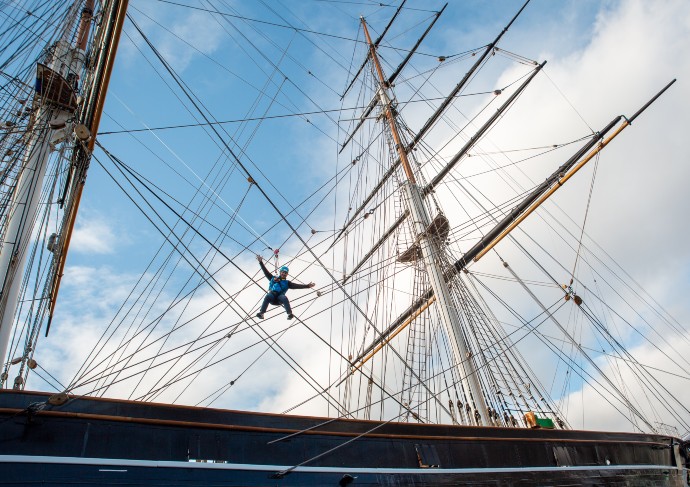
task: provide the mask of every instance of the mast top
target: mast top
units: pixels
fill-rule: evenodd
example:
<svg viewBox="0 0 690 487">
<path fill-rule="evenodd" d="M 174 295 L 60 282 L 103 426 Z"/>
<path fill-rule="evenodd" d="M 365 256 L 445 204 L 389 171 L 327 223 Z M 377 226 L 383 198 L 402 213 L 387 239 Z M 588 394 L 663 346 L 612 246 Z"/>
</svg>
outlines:
<svg viewBox="0 0 690 487">
<path fill-rule="evenodd" d="M 371 59 L 374 65 L 379 78 L 379 95 L 391 129 L 391 134 L 393 138 L 405 173 L 407 178 L 410 183 L 416 184 L 416 180 L 408 159 L 407 154 L 401 140 L 390 104 L 390 98 L 386 92 L 388 85 L 376 52 L 376 47 L 370 37 L 365 19 L 361 16 L 361 21 L 366 39 L 369 45 Z"/>
</svg>

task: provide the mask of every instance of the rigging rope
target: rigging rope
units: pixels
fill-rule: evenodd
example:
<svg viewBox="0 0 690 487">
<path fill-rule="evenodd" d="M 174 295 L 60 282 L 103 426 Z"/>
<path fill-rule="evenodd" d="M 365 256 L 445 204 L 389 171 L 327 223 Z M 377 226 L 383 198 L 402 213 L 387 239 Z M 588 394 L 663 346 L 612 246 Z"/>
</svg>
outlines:
<svg viewBox="0 0 690 487">
<path fill-rule="evenodd" d="M 243 316 L 250 316 L 224 288 L 212 275 L 208 279 L 213 281 L 215 285 L 210 287 L 222 297 L 226 302 L 228 306 L 232 307 L 231 303 L 243 312 L 237 314 Z M 117 164 L 120 171 L 125 171 L 142 185 L 143 182 L 130 169 L 106 150 L 97 141 L 97 145 Z M 214 246 L 206 237 L 195 229 L 179 214 L 177 214 L 178 218 L 182 221 L 203 239 L 209 245 Z M 248 278 L 251 279 L 240 267 L 219 249 L 216 249 L 218 253 L 224 257 L 227 261 Z M 171 211 L 176 212 L 169 205 L 156 194 L 151 191 L 146 185 L 143 185 L 144 189 L 147 189 L 151 194 Z M 270 346 L 276 347 L 282 351 L 282 349 L 273 339 Z M 256 325 L 251 328 L 256 332 L 255 328 L 260 329 L 266 335 L 261 326 Z M 163 220 L 163 223 L 173 235 L 175 235 L 167 224 Z M 193 254 L 190 254 L 192 259 L 200 263 Z M 190 265 L 192 264 L 187 257 L 184 257 Z M 292 369 L 293 367 L 286 359 L 286 362 Z M 219 288 L 223 291 L 222 295 L 217 288 Z M 298 364 L 297 367 L 303 370 Z M 304 370 L 303 372 L 310 377 Z M 146 204 L 150 207 L 149 203 Z M 153 209 L 156 214 L 158 213 Z M 205 279 L 203 275 L 201 277 Z M 230 302 L 227 302 L 229 298 Z M 282 357 L 279 353 L 277 354 Z M 257 334 L 262 335 L 257 332 Z"/>
<path fill-rule="evenodd" d="M 265 199 L 274 209 L 296 237 L 303 243 L 310 253 L 329 277 L 340 289 L 353 305 L 356 310 L 371 326 L 375 328 L 375 326 L 364 312 L 335 277 L 321 261 L 320 259 L 306 243 L 293 225 L 289 221 L 285 215 L 271 199 L 258 183 L 255 184 L 257 188 Z M 190 100 L 205 120 L 209 121 L 207 115 L 201 110 L 179 78 L 169 65 L 130 16 L 130 20 L 147 44 Z M 218 135 L 221 142 L 226 148 L 228 152 L 242 169 L 248 177 L 252 177 L 242 162 L 235 154 L 231 147 Z M 209 127 L 217 133 L 213 125 Z"/>
<path fill-rule="evenodd" d="M 104 147 L 97 142 L 97 144 L 101 150 L 102 150 L 117 164 L 121 171 L 123 170 L 130 174 L 133 178 L 139 181 L 139 183 L 143 185 L 145 189 L 147 189 L 153 196 L 164 204 L 170 210 L 174 212 L 174 210 L 158 196 L 150 190 L 136 174 L 114 156 L 107 151 Z M 267 338 L 271 338 L 271 343 L 268 345 L 272 347 L 270 348 L 278 347 L 281 351 L 285 351 L 277 344 L 276 340 L 272 339 L 270 335 L 269 335 L 264 332 L 267 336 Z M 217 251 L 227 259 L 236 267 L 242 272 L 244 273 L 240 268 L 235 265 L 232 261 L 219 250 Z M 330 347 L 330 344 L 320 337 L 312 330 L 308 327 L 307 328 L 318 337 L 325 343 Z M 186 221 L 182 216 L 178 214 L 178 218 L 189 226 L 190 225 Z M 298 368 L 310 378 L 312 377 L 301 368 L 298 364 L 295 364 Z M 207 240 L 203 235 L 199 234 L 201 238 L 205 240 L 210 244 Z M 284 360 L 287 360 L 281 354 L 277 354 Z M 291 363 L 290 363 L 286 361 L 287 364 L 294 369 L 294 368 Z M 102 165 L 98 159 L 94 157 L 98 163 Z M 214 280 L 218 286 L 223 287 L 218 284 L 218 282 Z M 230 296 L 231 301 L 233 301 L 234 303 L 234 299 Z M 311 385 L 311 383 L 307 380 L 307 384 Z M 211 288 L 215 290 L 215 287 L 211 286 L 213 287 Z M 172 236 L 173 235 L 175 234 L 171 232 Z M 254 327 L 252 327 L 252 328 L 255 332 Z M 184 260 L 187 260 L 186 256 Z M 261 326 L 257 328 L 261 329 Z M 192 228 L 195 232 L 197 231 Z M 307 325 L 302 322 L 302 324 Z M 154 213 L 156 213 L 155 211 L 154 209 Z M 170 230 L 168 226 L 169 232 Z M 192 257 L 194 257 L 193 254 Z M 236 302 L 235 305 L 237 305 Z M 289 357 L 289 355 L 286 356 Z M 212 275 L 211 278 L 213 277 Z"/>
<path fill-rule="evenodd" d="M 571 285 L 575 275 L 580 254 L 582 246 L 582 240 L 589 212 L 597 171 L 600 158 L 600 152 L 597 152 L 589 190 L 587 202 L 579 239 L 578 240 L 578 245 L 571 275 Z"/>
</svg>

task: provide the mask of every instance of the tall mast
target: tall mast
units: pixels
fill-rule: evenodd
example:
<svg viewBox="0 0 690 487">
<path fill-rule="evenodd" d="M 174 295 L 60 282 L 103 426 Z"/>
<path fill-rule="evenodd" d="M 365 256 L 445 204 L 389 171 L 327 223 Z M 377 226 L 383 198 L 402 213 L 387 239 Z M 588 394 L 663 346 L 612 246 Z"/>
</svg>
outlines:
<svg viewBox="0 0 690 487">
<path fill-rule="evenodd" d="M 435 239 L 427 230 L 431 224 L 432 220 L 423 201 L 422 190 L 418 185 L 397 127 L 397 123 L 391 104 L 391 90 L 378 59 L 375 45 L 371 40 L 365 20 L 362 16 L 361 21 L 365 37 L 369 46 L 370 54 L 379 81 L 378 96 L 396 148 L 407 182 L 402 188 L 410 215 L 415 238 L 421 251 L 423 262 L 436 298 L 436 304 L 451 345 L 455 362 L 458 366 L 464 387 L 469 393 L 469 398 L 475 411 L 476 423 L 481 424 L 489 420 L 488 410 L 484 400 L 476 368 L 467 344 L 464 339 L 458 314 L 453 304 L 449 291 L 449 286 L 438 263 L 437 257 L 442 251 Z"/>
<path fill-rule="evenodd" d="M 101 28 L 99 39 L 101 47 L 95 63 L 94 79 L 87 94 L 84 109 L 81 114 L 81 122 L 88 130 L 91 136 L 88 140 L 86 149 L 82 146 L 77 147 L 74 154 L 75 164 L 75 170 L 72 176 L 73 186 L 71 205 L 68 209 L 63 228 L 63 234 L 60 239 L 60 248 L 57 254 L 57 261 L 51 284 L 48 325 L 49 327 L 54 313 L 58 293 L 74 226 L 82 195 L 84 184 L 100 121 L 121 34 L 126 16 L 129 0 L 112 0 L 104 9 L 105 28 Z"/>
<path fill-rule="evenodd" d="M 420 130 L 416 133 L 414 138 L 405 149 L 408 154 L 431 128 L 455 99 L 457 95 L 470 81 L 475 73 L 494 50 L 501 39 L 525 8 L 530 0 L 527 0 L 501 32 L 484 50 L 484 51 L 442 103 L 435 111 Z M 361 214 L 378 191 L 395 172 L 400 164 L 401 160 L 397 159 L 384 174 L 369 196 L 362 201 L 357 209 L 351 213 L 350 217 L 334 240 L 339 240 L 353 221 Z M 359 122 L 342 145 L 340 153 L 351 140 L 375 107 L 375 98 L 364 111 Z M 418 42 L 398 68 L 396 74 L 409 60 L 410 56 L 445 9 L 445 7 L 437 13 L 433 21 Z M 348 89 L 350 88 L 369 59 L 367 59 L 353 79 Z M 468 146 L 467 150 L 477 141 L 478 137 L 473 137 Z M 389 85 L 395 76 L 391 75 L 388 80 Z M 382 36 L 373 45 L 378 46 Z M 509 104 L 505 104 L 500 110 L 507 108 Z M 521 85 L 520 92 L 528 82 Z"/>
<path fill-rule="evenodd" d="M 0 278 L 3 287 L 0 297 L 0 358 L 5 366 L 19 365 L 20 370 L 14 381 L 14 388 L 21 388 L 32 362 L 31 358 L 41 329 L 44 325 L 47 335 L 53 315 L 71 236 L 93 149 L 120 36 L 126 15 L 128 0 L 107 0 L 100 2 L 101 12 L 96 33 L 90 36 L 95 0 L 75 0 L 61 33 L 61 40 L 49 48 L 53 56 L 38 66 L 36 92 L 33 97 L 32 118 L 27 133 L 23 160 L 19 161 L 24 169 L 16 185 L 16 189 L 3 238 L 3 246 L 0 258 Z M 58 229 L 46 242 L 50 255 L 46 279 L 42 273 L 40 282 L 26 267 L 36 266 L 26 259 L 42 238 L 31 239 L 38 231 L 36 221 L 41 219 L 41 204 L 39 199 L 48 178 L 46 172 L 50 153 L 54 147 L 51 143 L 57 141 L 69 143 L 70 150 L 68 175 L 58 200 L 62 214 Z M 23 319 L 31 319 L 22 354 L 10 363 L 7 356 L 10 337 L 13 328 Z M 37 298 L 28 313 L 18 304 L 30 287 Z M 7 380 L 9 369 L 5 369 L 0 379 L 3 384 Z M 86 51 L 91 51 L 89 65 L 85 65 Z M 81 5 L 81 18 L 76 14 Z"/>
<path fill-rule="evenodd" d="M 672 85 L 676 80 L 670 82 L 631 117 L 617 116 L 608 124 L 596 133 L 576 152 L 541 184 L 524 198 L 501 220 L 469 250 L 446 271 L 445 276 L 446 280 L 451 280 L 459 273 L 472 261 L 476 261 L 518 225 L 527 216 L 577 172 L 584 164 L 605 147 L 624 129 L 632 124 L 632 122 Z M 355 359 L 356 363 L 381 343 L 387 340 L 389 336 L 406 323 L 422 309 L 427 307 L 434 299 L 434 288 L 429 288 L 406 310 L 395 319 L 367 349 Z M 386 238 L 397 226 L 401 224 L 404 218 L 400 218 L 382 238 Z M 609 132 L 614 129 L 621 119 L 625 120 L 610 136 L 606 137 Z M 422 190 L 424 195 L 432 187 L 432 182 Z"/>
<path fill-rule="evenodd" d="M 68 25 L 61 38 L 51 48 L 46 64 L 37 64 L 35 91 L 32 104 L 33 116 L 28 128 L 21 174 L 18 179 L 10 203 L 9 218 L 0 255 L 0 276 L 2 287 L 0 298 L 0 364 L 5 362 L 9 340 L 16 312 L 36 216 L 51 148 L 51 140 L 57 132 L 64 129 L 67 119 L 73 117 L 78 107 L 76 93 L 80 75 L 84 69 L 86 57 L 84 39 L 88 38 L 88 33 L 93 7 L 93 0 L 87 0 L 86 6 L 82 11 L 77 46 L 71 46 L 69 37 L 73 30 Z M 22 385 L 15 382 L 15 388 Z"/>
</svg>

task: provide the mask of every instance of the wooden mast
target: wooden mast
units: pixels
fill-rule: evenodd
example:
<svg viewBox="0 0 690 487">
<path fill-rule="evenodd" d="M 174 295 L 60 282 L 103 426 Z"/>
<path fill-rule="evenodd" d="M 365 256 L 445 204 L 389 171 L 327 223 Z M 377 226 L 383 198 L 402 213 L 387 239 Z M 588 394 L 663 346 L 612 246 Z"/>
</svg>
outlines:
<svg viewBox="0 0 690 487">
<path fill-rule="evenodd" d="M 450 295 L 448 284 L 441 269 L 434 256 L 438 255 L 440 250 L 435 240 L 427 231 L 432 223 L 423 200 L 422 191 L 418 184 L 409 162 L 408 157 L 397 127 L 396 119 L 391 106 L 390 87 L 385 77 L 376 52 L 376 47 L 370 37 L 365 19 L 362 16 L 361 21 L 365 37 L 369 47 L 369 53 L 379 80 L 378 96 L 394 142 L 402 166 L 408 182 L 402 188 L 410 214 L 413 231 L 419 244 L 425 268 L 429 277 L 436 299 L 437 310 L 448 335 L 455 362 L 459 370 L 463 386 L 468 393 L 468 402 L 472 403 L 475 421 L 478 425 L 489 424 L 490 419 L 474 361 L 463 335 L 460 320 Z"/>
<path fill-rule="evenodd" d="M 535 201 L 539 200 L 540 205 L 544 200 L 539 197 L 546 192 L 552 193 L 564 183 L 585 163 L 604 147 L 646 109 L 674 83 L 675 79 L 670 82 L 631 117 L 627 118 L 618 115 L 607 126 L 595 133 L 590 140 L 533 192 L 528 195 L 501 221 L 446 271 L 445 278 L 451 279 L 465 268 L 471 261 L 476 261 L 484 254 L 483 250 L 489 246 L 493 247 L 498 242 L 497 237 L 504 238 L 509 232 L 504 231 L 514 221 L 518 222 L 511 226 L 511 231 L 525 218 L 520 218 L 526 210 L 531 211 L 536 210 Z M 387 337 L 401 326 L 422 307 L 428 306 L 428 301 L 434 298 L 434 288 L 429 288 L 406 310 L 398 316 L 382 334 L 380 338 L 372 343 L 363 354 L 356 358 L 355 362 L 361 360 L 368 351 L 372 350 Z M 605 139 L 604 138 L 609 131 L 613 130 L 623 117 L 625 122 L 618 126 L 614 134 Z"/>
<path fill-rule="evenodd" d="M 85 49 L 93 12 L 94 0 L 87 0 L 82 10 L 76 43 L 73 47 L 68 40 L 77 16 L 71 13 L 80 2 L 74 2 L 60 39 L 55 43 L 46 59 L 46 64 L 39 62 L 36 67 L 36 82 L 32 105 L 35 113 L 27 129 L 25 150 L 22 159 L 22 170 L 12 197 L 10 216 L 0 262 L 0 273 L 2 281 L 2 291 L 0 299 L 0 362 L 5 363 L 9 339 L 15 320 L 28 257 L 28 247 L 31 240 L 51 149 L 51 139 L 56 131 L 65 126 L 64 120 L 74 116 L 78 109 L 76 92 L 79 75 L 86 67 L 86 54 Z M 15 381 L 14 388 L 22 388 L 23 380 L 20 374 Z M 3 372 L 2 382 L 7 379 Z"/>
<path fill-rule="evenodd" d="M 624 119 L 623 123 L 608 137 L 591 150 L 587 156 L 580 161 L 566 173 L 558 178 L 552 186 L 518 216 L 477 254 L 471 258 L 475 262 L 480 259 L 523 221 L 535 210 L 596 155 L 602 150 L 618 135 L 626 128 L 631 125 L 633 120 L 638 116 L 652 103 L 676 81 L 675 79 L 669 83 L 654 97 L 634 115 L 629 119 Z"/>
<path fill-rule="evenodd" d="M 129 0 L 114 0 L 110 5 L 108 29 L 104 31 L 103 47 L 100 54 L 98 66 L 100 70 L 95 76 L 96 83 L 92 90 L 91 106 L 86 106 L 82 112 L 82 123 L 88 127 L 91 136 L 88 140 L 86 150 L 83 147 L 76 151 L 75 158 L 78 164 L 73 182 L 76 186 L 74 190 L 71 207 L 68 211 L 65 222 L 64 235 L 60 240 L 62 245 L 58 255 L 58 260 L 51 288 L 48 323 L 47 328 L 49 328 L 53 317 L 58 293 L 77 214 L 79 207 L 90 159 L 94 146 L 110 79 L 125 18 Z"/>
</svg>

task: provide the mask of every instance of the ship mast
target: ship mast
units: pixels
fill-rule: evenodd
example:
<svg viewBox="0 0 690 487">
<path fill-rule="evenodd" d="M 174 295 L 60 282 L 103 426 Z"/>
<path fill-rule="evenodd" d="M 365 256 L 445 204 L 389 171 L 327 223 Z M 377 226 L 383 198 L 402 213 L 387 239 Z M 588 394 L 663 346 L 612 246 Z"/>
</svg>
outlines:
<svg viewBox="0 0 690 487">
<path fill-rule="evenodd" d="M 13 194 L 0 254 L 0 279 L 2 283 L 0 298 L 0 359 L 5 367 L 19 364 L 20 370 L 14 381 L 14 388 L 23 388 L 27 370 L 37 365 L 31 359 L 41 327 L 46 320 L 45 331 L 47 335 L 53 315 L 67 254 L 105 100 L 106 93 L 129 0 L 109 0 L 102 2 L 98 25 L 89 48 L 90 27 L 93 22 L 95 0 L 75 0 L 59 40 L 48 49 L 51 54 L 45 65 L 38 63 L 36 90 L 33 97 L 32 116 L 27 132 L 23 159 L 19 160 L 23 169 Z M 31 246 L 42 245 L 38 229 L 42 204 L 40 200 L 49 176 L 45 172 L 57 143 L 71 144 L 67 177 L 57 201 L 63 213 L 56 232 L 49 236 L 46 246 L 51 255 L 47 277 L 27 284 L 32 264 L 27 262 Z M 11 333 L 25 313 L 18 304 L 29 292 L 27 286 L 32 286 L 36 302 L 22 355 L 10 361 L 7 356 Z M 0 383 L 6 382 L 9 369 L 4 368 Z M 81 16 L 76 15 L 81 4 Z M 87 66 L 86 51 L 90 58 Z M 70 41 L 73 34 L 74 45 Z"/>
<path fill-rule="evenodd" d="M 24 271 L 29 254 L 28 250 L 33 232 L 53 138 L 59 136 L 58 131 L 64 130 L 67 120 L 73 116 L 77 109 L 76 91 L 80 74 L 84 69 L 86 58 L 85 48 L 91 21 L 94 1 L 89 0 L 82 11 L 76 46 L 70 45 L 71 28 L 66 28 L 61 39 L 53 46 L 47 65 L 38 64 L 33 105 L 34 114 L 28 128 L 21 173 L 10 201 L 9 218 L 0 255 L 0 277 L 2 284 L 0 299 L 0 364 L 5 362 L 8 344 L 17 308 L 19 294 L 23 283 Z M 15 381 L 15 388 L 22 385 Z"/>
<path fill-rule="evenodd" d="M 98 42 L 100 46 L 93 73 L 93 80 L 85 96 L 84 108 L 81 114 L 81 121 L 92 136 L 88 139 L 86 147 L 82 145 L 76 147 L 74 155 L 74 170 L 72 176 L 72 186 L 71 203 L 63 224 L 63 234 L 60 239 L 61 245 L 57 257 L 49 292 L 50 299 L 48 323 L 48 328 L 53 316 L 68 251 L 79 207 L 92 152 L 94 147 L 107 92 L 121 34 L 126 16 L 129 0 L 114 0 L 104 7 L 104 17 L 107 21 L 106 27 L 99 30 Z"/>
<path fill-rule="evenodd" d="M 445 278 L 437 257 L 442 251 L 437 241 L 428 230 L 432 224 L 432 220 L 423 202 L 422 189 L 418 184 L 408 158 L 407 152 L 400 136 L 392 104 L 391 88 L 384 74 L 378 58 L 375 45 L 370 37 L 365 19 L 362 16 L 361 21 L 365 37 L 369 47 L 369 53 L 378 78 L 378 97 L 407 180 L 402 187 L 411 220 L 414 236 L 422 255 L 422 260 L 436 298 L 436 305 L 446 332 L 449 336 L 454 359 L 460 371 L 463 385 L 468 392 L 475 414 L 475 421 L 480 425 L 490 417 L 485 403 L 474 361 L 463 335 L 458 313 L 453 304 L 449 290 L 449 284 Z"/>
</svg>

